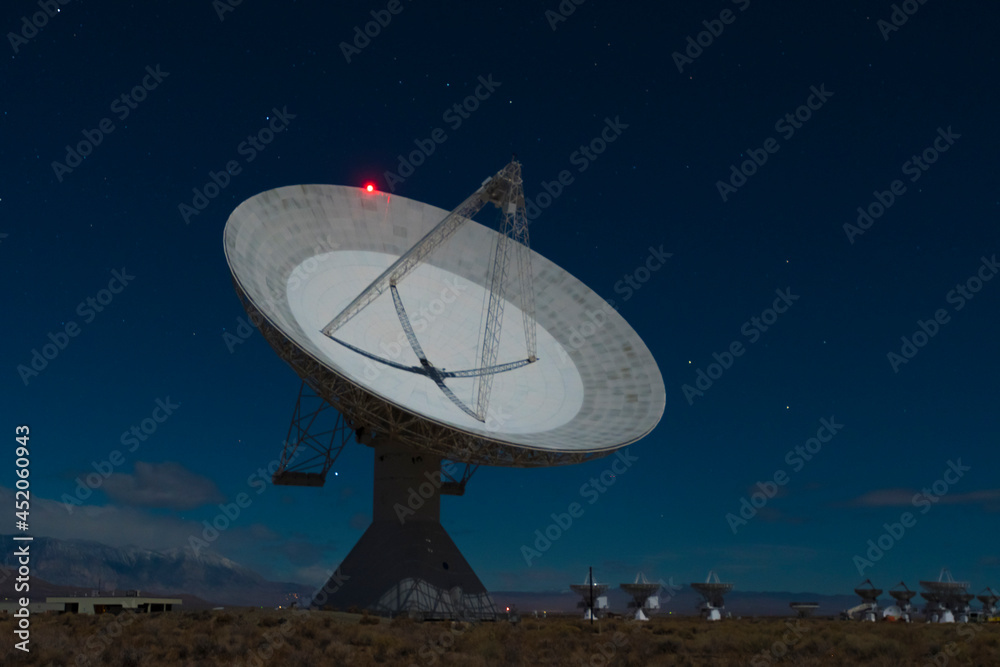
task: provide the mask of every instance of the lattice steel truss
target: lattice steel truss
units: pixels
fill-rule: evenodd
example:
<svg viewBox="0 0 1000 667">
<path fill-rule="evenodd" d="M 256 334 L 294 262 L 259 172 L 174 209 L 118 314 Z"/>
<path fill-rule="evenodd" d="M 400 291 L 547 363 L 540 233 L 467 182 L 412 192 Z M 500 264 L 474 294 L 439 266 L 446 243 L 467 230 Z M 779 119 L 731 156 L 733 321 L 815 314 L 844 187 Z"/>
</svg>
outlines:
<svg viewBox="0 0 1000 667">
<path fill-rule="evenodd" d="M 272 475 L 272 483 L 280 485 L 313 486 L 323 486 L 327 474 L 345 446 L 356 432 L 345 416 L 303 381 L 300 388 L 288 434 L 285 440 L 278 470 Z"/>
<path fill-rule="evenodd" d="M 494 245 L 488 304 L 478 365 L 483 369 L 495 366 L 498 353 L 503 316 L 508 273 L 512 255 L 516 255 L 520 300 L 527 353 L 527 362 L 534 362 L 537 358 L 537 351 L 534 294 L 530 258 L 528 226 L 525 210 L 520 164 L 512 160 L 490 183 L 496 191 L 493 197 L 501 211 L 502 221 Z M 494 377 L 491 372 L 476 377 L 476 412 L 483 421 L 486 415 Z"/>
<path fill-rule="evenodd" d="M 471 477 L 479 468 L 478 464 L 465 463 L 462 475 L 457 478 L 449 473 L 445 470 L 446 464 L 442 465 L 441 473 L 442 486 L 439 492 L 443 495 L 453 495 L 460 496 L 464 495 L 464 491 L 467 483 Z"/>
<path fill-rule="evenodd" d="M 272 476 L 272 483 L 279 485 L 322 487 L 327 475 L 347 443 L 354 437 L 361 444 L 370 444 L 372 432 L 360 427 L 355 428 L 342 413 L 303 381 L 301 384 L 288 434 L 284 442 L 279 467 Z M 461 474 L 452 474 L 446 470 L 450 465 L 442 465 L 440 494 L 462 496 L 469 480 L 478 468 L 478 464 L 464 463 Z"/>
<path fill-rule="evenodd" d="M 385 615 L 406 613 L 412 618 L 425 621 L 436 620 L 459 620 L 463 621 L 496 620 L 497 613 L 494 601 L 488 594 L 467 594 L 459 590 L 446 590 L 419 579 L 408 578 L 401 581 L 392 589 L 384 594 L 372 611 Z"/>
<path fill-rule="evenodd" d="M 374 280 L 321 330 L 323 334 L 353 351 L 397 369 L 424 375 L 433 380 L 450 401 L 471 417 L 481 422 L 486 422 L 494 375 L 519 368 L 537 360 L 537 343 L 534 293 L 528 232 L 520 164 L 513 160 L 499 172 L 484 181 L 479 188 Z M 442 372 L 427 358 L 413 330 L 396 286 L 482 208 L 490 202 L 501 211 L 501 221 L 491 256 L 488 296 L 476 368 L 457 372 Z M 400 323 L 411 348 L 422 366 L 406 366 L 366 351 L 335 337 L 335 332 L 383 294 L 390 289 Z M 497 365 L 499 346 L 510 263 L 515 255 L 527 358 Z M 443 381 L 450 377 L 474 377 L 474 408 L 464 404 Z"/>
</svg>

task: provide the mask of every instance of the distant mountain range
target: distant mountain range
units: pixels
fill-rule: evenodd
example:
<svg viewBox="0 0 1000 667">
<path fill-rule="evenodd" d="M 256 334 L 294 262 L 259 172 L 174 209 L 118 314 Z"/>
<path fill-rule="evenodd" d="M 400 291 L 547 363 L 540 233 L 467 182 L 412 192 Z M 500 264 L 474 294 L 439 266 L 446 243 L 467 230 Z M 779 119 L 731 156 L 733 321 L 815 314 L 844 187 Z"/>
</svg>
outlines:
<svg viewBox="0 0 1000 667">
<path fill-rule="evenodd" d="M 254 571 L 206 549 L 197 555 L 189 548 L 158 551 L 133 547 L 118 548 L 92 541 L 36 537 L 31 544 L 32 594 L 37 600 L 49 596 L 87 594 L 99 589 L 104 591 L 136 589 L 149 594 L 161 594 L 184 598 L 187 609 L 222 605 L 271 607 L 288 604 L 296 596 L 309 598 L 315 587 L 296 583 L 268 581 Z M 726 596 L 726 609 L 735 616 L 791 616 L 790 602 L 818 602 L 817 616 L 836 615 L 842 610 L 855 606 L 860 601 L 855 595 L 822 595 L 807 593 L 742 592 L 737 589 Z M 524 615 L 536 610 L 560 613 L 577 613 L 579 598 L 568 590 L 564 591 L 538 592 L 499 591 L 491 593 L 499 610 L 515 605 Z M 15 543 L 8 534 L 0 537 L 0 597 L 14 597 Z M 685 584 L 668 600 L 661 598 L 661 614 L 696 615 L 700 596 Z M 616 586 L 608 592 L 610 612 L 626 614 L 630 598 Z"/>
<path fill-rule="evenodd" d="M 37 594 L 45 584 L 61 587 L 77 587 L 80 592 L 137 590 L 147 593 L 174 595 L 184 593 L 221 605 L 248 606 L 269 606 L 288 605 L 293 595 L 306 596 L 313 594 L 314 587 L 293 583 L 270 582 L 254 571 L 207 550 L 197 555 L 189 548 L 156 551 L 133 547 L 118 548 L 91 541 L 37 537 L 30 543 L 32 578 L 45 581 L 32 591 Z M 1 536 L 0 565 L 16 568 L 17 562 L 12 555 L 16 544 L 9 535 Z M 0 597 L 14 597 L 13 578 L 0 577 Z"/>
</svg>

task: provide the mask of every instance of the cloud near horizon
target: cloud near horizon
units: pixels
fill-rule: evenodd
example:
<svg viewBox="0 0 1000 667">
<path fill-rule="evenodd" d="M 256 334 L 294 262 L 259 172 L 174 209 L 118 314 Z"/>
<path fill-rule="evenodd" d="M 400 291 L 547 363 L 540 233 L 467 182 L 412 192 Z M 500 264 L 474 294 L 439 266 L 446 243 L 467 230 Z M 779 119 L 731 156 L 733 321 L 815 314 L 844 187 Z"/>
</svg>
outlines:
<svg viewBox="0 0 1000 667">
<path fill-rule="evenodd" d="M 200 519 L 136 507 L 89 504 L 74 505 L 32 494 L 30 534 L 37 537 L 49 537 L 65 540 L 81 540 L 101 543 L 116 548 L 135 547 L 157 552 L 191 547 L 191 537 L 204 538 L 204 525 Z M 299 537 L 278 534 L 266 525 L 252 520 L 249 510 L 227 529 L 219 532 L 218 537 L 203 548 L 254 570 L 270 581 L 299 581 L 312 585 L 315 581 L 294 578 L 300 573 L 311 576 L 320 576 L 316 573 L 337 560 L 329 553 L 335 547 L 327 541 L 314 544 L 314 550 Z M 0 485 L 0 504 L 13 507 L 14 503 L 14 489 Z M 318 559 L 312 570 L 300 566 L 308 554 Z M 270 562 L 272 553 L 279 553 L 285 562 Z"/>
<path fill-rule="evenodd" d="M 849 501 L 845 504 L 850 507 L 897 507 L 912 506 L 914 497 L 923 493 L 918 490 L 899 488 L 891 488 L 871 491 Z M 966 505 L 971 504 L 980 504 L 985 511 L 992 512 L 1000 512 L 1000 489 L 984 489 L 959 494 L 947 493 L 937 498 L 940 504 Z"/>
<path fill-rule="evenodd" d="M 182 510 L 190 510 L 207 504 L 222 502 L 226 499 L 212 480 L 189 470 L 180 464 L 171 462 L 151 463 L 136 461 L 133 474 L 119 473 L 113 474 L 105 480 L 102 488 L 110 499 L 127 506 L 149 507 Z"/>
</svg>

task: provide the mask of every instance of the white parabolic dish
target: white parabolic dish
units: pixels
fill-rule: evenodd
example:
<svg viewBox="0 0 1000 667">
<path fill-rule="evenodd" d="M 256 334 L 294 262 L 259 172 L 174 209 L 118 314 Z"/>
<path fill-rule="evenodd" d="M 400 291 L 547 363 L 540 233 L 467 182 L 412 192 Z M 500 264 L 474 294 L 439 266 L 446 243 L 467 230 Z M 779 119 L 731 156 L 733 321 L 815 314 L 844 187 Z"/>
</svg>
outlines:
<svg viewBox="0 0 1000 667">
<path fill-rule="evenodd" d="M 342 186 L 298 185 L 266 191 L 242 203 L 229 218 L 224 233 L 226 254 L 239 296 L 268 341 L 308 384 L 356 424 L 386 434 L 406 445 L 435 452 L 453 460 L 498 465 L 532 466 L 573 463 L 604 455 L 646 436 L 661 419 L 665 401 L 664 385 L 653 356 L 636 333 L 600 296 L 544 257 L 532 252 L 537 332 L 537 362 L 495 375 L 486 422 L 480 422 L 463 412 L 426 376 L 397 369 L 365 356 L 325 336 L 320 330 L 369 284 L 450 212 L 395 195 Z M 428 360 L 441 370 L 476 369 L 487 276 L 484 260 L 498 232 L 470 220 L 398 285 L 399 294 Z M 337 337 L 356 348 L 407 366 L 419 366 L 387 291 L 337 331 Z M 525 359 L 524 334 L 515 288 L 508 289 L 497 364 Z M 458 397 L 472 401 L 473 378 L 450 378 L 446 384 Z"/>
</svg>

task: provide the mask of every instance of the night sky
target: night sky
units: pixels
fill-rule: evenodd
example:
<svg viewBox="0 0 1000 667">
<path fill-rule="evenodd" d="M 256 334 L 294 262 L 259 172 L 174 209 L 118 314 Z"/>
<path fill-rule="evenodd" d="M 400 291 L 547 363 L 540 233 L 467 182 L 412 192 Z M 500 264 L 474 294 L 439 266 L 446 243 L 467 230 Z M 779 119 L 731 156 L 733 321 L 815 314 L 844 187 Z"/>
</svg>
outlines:
<svg viewBox="0 0 1000 667">
<path fill-rule="evenodd" d="M 549 469 L 480 468 L 462 497 L 442 500 L 442 521 L 489 590 L 564 590 L 592 565 L 599 581 L 629 582 L 640 569 L 652 580 L 699 581 L 711 568 L 743 590 L 846 592 L 869 577 L 881 587 L 935 577 L 943 565 L 976 590 L 1000 585 L 998 443 L 1000 186 L 996 40 L 1000 10 L 987 2 L 906 1 L 896 15 L 890 2 L 803 3 L 724 0 L 634 5 L 599 1 L 520 3 L 420 3 L 308 3 L 69 3 L 27 28 L 38 3 L 5 2 L 0 203 L 0 269 L 4 286 L 2 416 L 10 447 L 0 467 L 3 504 L 13 514 L 14 426 L 31 425 L 32 533 L 162 550 L 181 548 L 242 491 L 254 500 L 208 548 L 277 580 L 321 584 L 362 534 L 371 514 L 372 451 L 355 443 L 345 450 L 324 488 L 272 487 L 266 468 L 280 453 L 300 381 L 255 330 L 247 334 L 221 244 L 224 224 L 236 205 L 262 191 L 297 183 L 364 184 L 450 210 L 517 154 L 531 201 L 565 169 L 573 179 L 531 222 L 531 246 L 612 302 L 653 351 L 666 385 L 666 411 L 654 433 L 628 448 L 634 463 L 601 493 L 585 489 L 613 460 Z M 532 559 L 521 551 L 575 501 L 585 509 L 565 533 Z M 109 476 L 67 511 L 80 479 L 100 468 Z M 438 130 L 440 140 L 411 173 L 399 164 Z M 374 12 L 388 24 L 353 46 Z M 644 268 L 655 253 L 670 253 L 655 272 Z"/>
</svg>

